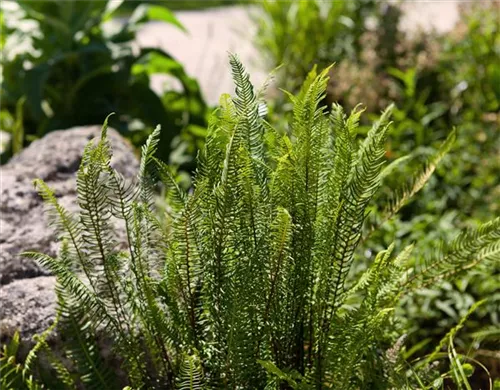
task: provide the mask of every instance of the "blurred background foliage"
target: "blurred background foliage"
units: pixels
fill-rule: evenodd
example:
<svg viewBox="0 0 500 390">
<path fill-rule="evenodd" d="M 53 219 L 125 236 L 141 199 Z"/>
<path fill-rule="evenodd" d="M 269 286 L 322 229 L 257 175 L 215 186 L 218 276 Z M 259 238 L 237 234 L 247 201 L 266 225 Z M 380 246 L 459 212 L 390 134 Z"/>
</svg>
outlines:
<svg viewBox="0 0 500 390">
<path fill-rule="evenodd" d="M 136 145 L 141 145 L 153 127 L 161 122 L 163 129 L 160 149 L 162 158 L 169 160 L 173 138 L 181 136 L 196 147 L 199 139 L 203 139 L 206 122 L 207 108 L 196 80 L 187 75 L 182 65 L 168 53 L 156 48 L 139 47 L 135 41 L 137 31 L 148 21 L 162 21 L 184 29 L 171 11 L 163 6 L 135 3 L 131 13 L 125 17 L 112 19 L 115 12 L 123 5 L 124 1 L 22 1 L 2 3 L 2 99 L 1 128 L 15 134 L 14 139 L 23 139 L 24 144 L 53 130 L 85 125 L 100 124 L 107 113 L 116 112 L 110 123 Z M 155 72 L 169 75 L 169 87 L 160 93 L 151 90 L 150 79 Z M 13 141 L 11 152 L 20 149 Z M 17 135 L 22 129 L 24 136 Z"/>
<path fill-rule="evenodd" d="M 128 2 L 116 1 L 17 1 L 17 7 L 6 8 L 3 1 L 0 23 L 3 29 L 0 45 L 3 52 L 0 128 L 13 134 L 8 150 L 2 157 L 2 162 L 32 140 L 51 130 L 89 124 L 100 124 L 109 111 L 117 112 L 110 124 L 139 146 L 155 124 L 163 124 L 161 158 L 187 170 L 195 169 L 194 156 L 202 144 L 209 111 L 196 80 L 186 74 L 182 65 L 166 52 L 135 46 L 135 33 L 146 22 L 158 19 L 184 29 L 169 9 L 192 9 L 239 3 L 246 4 L 257 26 L 256 45 L 269 70 L 281 66 L 276 72 L 276 85 L 294 93 L 314 65 L 323 68 L 334 63 L 325 104 L 340 102 L 349 111 L 361 103 L 371 119 L 392 101 L 397 104 L 386 156 L 394 169 L 383 181 L 387 188 L 399 187 L 424 163 L 452 129 L 457 128 L 457 141 L 428 184 L 413 201 L 405 206 L 399 218 L 387 221 L 379 232 L 366 238 L 371 251 L 358 254 L 360 268 L 373 259 L 374 254 L 394 241 L 400 247 L 411 242 L 419 242 L 415 266 L 420 267 L 438 248 L 439 239 L 452 239 L 460 229 L 494 217 L 500 213 L 500 4 L 495 1 L 467 2 L 462 5 L 460 20 L 450 33 L 442 34 L 426 31 L 409 32 L 403 29 L 401 8 L 393 2 L 369 0 L 331 1 L 193 1 Z M 500 351 L 500 264 L 496 270 L 478 269 L 454 283 L 431 286 L 400 304 L 407 320 L 408 344 L 420 346 L 411 353 L 425 353 L 465 315 L 475 302 L 488 298 L 471 316 L 456 340 L 457 346 L 486 364 L 492 375 L 500 376 L 500 366 L 491 351 Z M 271 102 L 268 115 L 283 118 L 290 114 L 286 96 L 271 86 L 267 92 Z M 150 88 L 151 74 L 167 73 L 173 81 L 161 94 Z M 370 223 L 381 223 L 378 206 L 387 200 L 382 193 L 368 217 Z M 399 160 L 407 152 L 411 158 Z"/>
</svg>

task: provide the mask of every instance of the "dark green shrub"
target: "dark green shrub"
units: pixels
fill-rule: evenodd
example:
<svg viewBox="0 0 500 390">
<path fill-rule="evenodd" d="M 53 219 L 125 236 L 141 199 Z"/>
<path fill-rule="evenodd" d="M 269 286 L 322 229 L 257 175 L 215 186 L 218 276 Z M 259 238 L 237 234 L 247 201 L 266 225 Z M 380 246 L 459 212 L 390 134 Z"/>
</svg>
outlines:
<svg viewBox="0 0 500 390">
<path fill-rule="evenodd" d="M 297 96 L 289 96 L 294 107 L 290 134 L 280 134 L 262 118 L 261 103 L 237 57 L 230 57 L 237 97 L 222 96 L 220 107 L 211 119 L 205 149 L 201 154 L 192 192 L 186 193 L 179 188 L 166 165 L 154 157 L 160 130 L 155 131 L 143 148 L 141 166 L 136 183 L 127 183 L 110 166 L 111 153 L 104 124 L 101 140 L 87 145 L 77 179 L 79 213 L 73 216 L 60 205 L 53 191 L 40 180 L 35 181 L 63 245 L 58 258 L 36 253 L 29 254 L 57 276 L 58 308 L 57 329 L 67 336 L 66 355 L 72 366 L 54 365 L 60 388 L 76 388 L 117 389 L 115 373 L 101 357 L 94 334 L 100 332 L 113 340 L 113 352 L 121 361 L 132 388 L 373 389 L 411 389 L 425 381 L 429 388 L 439 388 L 443 378 L 451 377 L 457 383 L 467 382 L 463 357 L 453 353 L 453 331 L 442 345 L 449 343 L 451 368 L 432 369 L 422 364 L 411 369 L 403 359 L 404 341 L 400 337 L 400 320 L 393 312 L 399 301 L 421 287 L 445 278 L 451 280 L 478 263 L 498 262 L 500 243 L 500 218 L 460 234 L 421 268 L 411 268 L 412 244 L 394 255 L 394 244 L 381 251 L 365 271 L 355 276 L 351 273 L 366 255 L 356 255 L 371 198 L 378 192 L 383 177 L 391 173 L 384 168 L 384 146 L 389 129 L 389 108 L 358 143 L 357 133 L 361 111 L 346 116 L 339 105 L 334 105 L 329 114 L 322 103 L 328 80 L 328 69 L 319 74 L 311 73 Z M 452 135 L 435 154 L 410 191 L 397 192 L 386 213 L 388 219 L 424 184 L 454 139 Z M 154 216 L 154 176 L 160 177 L 168 195 L 165 226 Z M 126 229 L 128 246 L 122 250 L 117 247 L 112 217 L 122 221 Z M 20 367 L 1 379 L 30 381 L 31 370 Z M 31 367 L 38 351 L 46 350 L 43 335 L 29 359 Z M 7 371 L 16 363 L 6 352 L 3 357 Z"/>
<path fill-rule="evenodd" d="M 160 140 L 160 154 L 162 159 L 167 160 L 170 152 L 172 139 L 184 130 L 189 133 L 191 125 L 205 127 L 207 109 L 196 81 L 186 74 L 181 64 L 164 51 L 154 48 L 138 48 L 134 40 L 138 29 L 148 20 L 160 20 L 184 29 L 172 13 L 161 5 L 137 5 L 131 16 L 121 20 L 112 18 L 122 1 L 49 1 L 19 1 L 2 3 L 2 104 L 3 115 L 15 116 L 16 105 L 19 99 L 26 99 L 22 120 L 27 141 L 43 136 L 48 131 L 80 125 L 99 124 L 109 112 L 117 112 L 111 124 L 130 138 L 136 145 L 141 145 L 156 123 L 162 123 L 165 129 Z M 180 90 L 170 90 L 159 97 L 150 87 L 150 78 L 153 73 L 169 74 L 180 86 Z"/>
</svg>

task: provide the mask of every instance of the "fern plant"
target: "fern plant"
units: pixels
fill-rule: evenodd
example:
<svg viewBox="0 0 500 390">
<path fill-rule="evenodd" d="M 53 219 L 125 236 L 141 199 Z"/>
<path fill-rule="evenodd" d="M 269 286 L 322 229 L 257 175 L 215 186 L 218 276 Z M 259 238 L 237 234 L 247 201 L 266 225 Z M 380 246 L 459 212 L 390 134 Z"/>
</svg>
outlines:
<svg viewBox="0 0 500 390">
<path fill-rule="evenodd" d="M 498 260 L 500 252 L 500 217 L 460 236 L 422 269 L 410 269 L 411 244 L 396 255 L 393 245 L 380 253 L 360 277 L 350 274 L 354 262 L 363 260 L 358 247 L 364 233 L 368 206 L 388 168 L 384 168 L 384 144 L 389 131 L 391 107 L 386 110 L 363 139 L 358 140 L 357 128 L 362 110 L 357 108 L 348 116 L 339 105 L 323 107 L 329 68 L 318 74 L 313 69 L 297 96 L 289 96 L 294 108 L 288 134 L 279 133 L 262 115 L 262 102 L 237 56 L 231 56 L 230 60 L 237 96 L 223 95 L 210 123 L 205 147 L 199 158 L 193 189 L 186 193 L 178 186 L 168 167 L 154 156 L 160 131 L 158 127 L 143 148 L 138 179 L 129 183 L 111 167 L 111 149 L 106 136 L 107 122 L 103 127 L 101 139 L 86 146 L 77 178 L 79 214 L 71 214 L 60 205 L 54 192 L 40 180 L 34 182 L 45 201 L 63 246 L 57 259 L 40 253 L 27 253 L 58 277 L 58 331 L 66 336 L 68 367 L 60 363 L 53 372 L 61 388 L 115 389 L 127 384 L 132 389 L 177 388 L 181 389 L 222 388 L 245 389 L 342 389 L 413 388 L 404 362 L 397 358 L 401 345 L 394 347 L 399 331 L 393 310 L 401 297 L 426 284 L 453 277 L 478 263 Z M 422 186 L 452 141 L 452 135 L 421 172 L 398 192 L 387 207 L 388 219 Z M 112 339 L 114 360 L 121 362 L 122 373 L 115 371 L 100 352 L 99 339 Z M 168 206 L 159 217 L 155 205 L 155 188 L 158 178 L 166 193 Z M 118 245 L 117 221 L 125 227 L 126 245 Z"/>
</svg>

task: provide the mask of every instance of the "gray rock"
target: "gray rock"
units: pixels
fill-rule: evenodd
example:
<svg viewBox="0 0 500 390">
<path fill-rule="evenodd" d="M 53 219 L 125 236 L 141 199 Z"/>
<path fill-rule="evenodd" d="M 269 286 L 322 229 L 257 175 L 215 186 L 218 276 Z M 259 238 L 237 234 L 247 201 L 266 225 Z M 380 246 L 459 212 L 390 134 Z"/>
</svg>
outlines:
<svg viewBox="0 0 500 390">
<path fill-rule="evenodd" d="M 36 178 L 41 178 L 54 190 L 61 204 L 71 210 L 76 210 L 76 172 L 79 167 L 84 147 L 91 139 L 100 136 L 100 126 L 88 126 L 53 132 L 36 141 L 0 168 L 0 321 L 0 332 L 8 336 L 14 328 L 20 328 L 22 337 L 28 337 L 44 329 L 53 318 L 55 297 L 53 292 L 54 278 L 49 276 L 47 271 L 31 260 L 18 255 L 25 251 L 38 251 L 54 256 L 58 248 L 54 233 L 48 226 L 43 203 L 31 182 Z M 138 168 L 138 160 L 130 144 L 114 130 L 109 129 L 108 134 L 113 150 L 112 165 L 125 177 L 131 178 L 136 175 Z"/>
<path fill-rule="evenodd" d="M 41 333 L 50 326 L 54 318 L 56 297 L 54 290 L 55 277 L 49 276 L 43 276 L 22 280 L 17 280 L 3 286 L 0 290 L 0 333 L 2 342 L 12 337 L 16 330 L 20 330 L 21 339 L 29 341 L 34 334 Z"/>
</svg>

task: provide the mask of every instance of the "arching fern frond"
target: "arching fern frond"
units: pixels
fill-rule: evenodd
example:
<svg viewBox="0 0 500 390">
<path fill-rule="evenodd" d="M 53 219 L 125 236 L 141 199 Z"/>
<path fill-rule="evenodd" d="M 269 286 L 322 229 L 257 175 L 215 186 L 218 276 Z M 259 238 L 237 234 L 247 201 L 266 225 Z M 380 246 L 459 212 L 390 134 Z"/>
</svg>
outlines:
<svg viewBox="0 0 500 390">
<path fill-rule="evenodd" d="M 427 162 L 422 170 L 413 176 L 410 181 L 405 183 L 392 194 L 392 199 L 389 200 L 389 204 L 386 208 L 382 216 L 382 223 L 390 219 L 416 194 L 422 189 L 430 178 L 441 161 L 450 150 L 456 138 L 456 131 L 453 129 L 439 148 Z"/>
<path fill-rule="evenodd" d="M 466 271 L 482 262 L 487 261 L 496 262 L 500 261 L 500 217 L 489 222 L 482 224 L 476 228 L 465 231 L 460 234 L 449 244 L 445 243 L 441 255 L 428 260 L 423 268 L 419 270 L 417 269 L 405 284 L 405 286 L 408 290 L 417 288 L 424 285 L 437 282 L 444 279 L 449 280 L 462 274 Z"/>
</svg>

